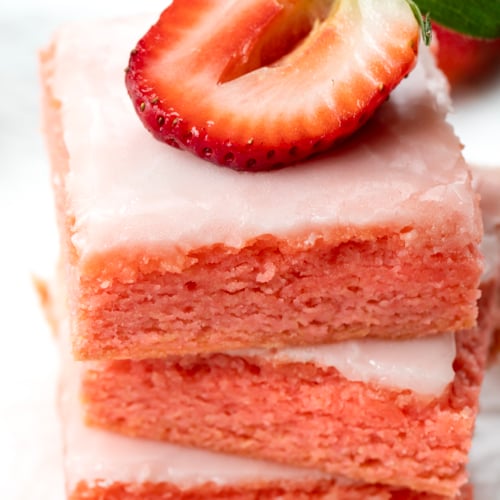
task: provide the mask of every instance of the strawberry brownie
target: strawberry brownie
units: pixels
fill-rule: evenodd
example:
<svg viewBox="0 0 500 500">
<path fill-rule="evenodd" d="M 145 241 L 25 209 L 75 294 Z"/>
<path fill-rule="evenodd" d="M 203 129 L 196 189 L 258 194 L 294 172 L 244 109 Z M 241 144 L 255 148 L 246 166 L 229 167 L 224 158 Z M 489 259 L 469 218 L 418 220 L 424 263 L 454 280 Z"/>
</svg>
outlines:
<svg viewBox="0 0 500 500">
<path fill-rule="evenodd" d="M 280 465 L 270 462 L 248 459 L 163 443 L 158 443 L 119 436 L 83 426 L 78 420 L 72 421 L 66 417 L 65 426 L 66 457 L 65 461 L 67 500 L 202 500 L 257 500 L 270 499 L 295 500 L 368 500 L 473 500 L 472 487 L 465 486 L 457 497 L 447 497 L 378 485 L 363 484 L 309 470 Z"/>
<path fill-rule="evenodd" d="M 465 469 L 477 410 L 477 400 L 490 340 L 487 330 L 475 328 L 434 338 L 390 341 L 370 340 L 346 341 L 332 347 L 288 348 L 271 353 L 244 352 L 178 357 L 152 360 L 89 362 L 82 371 L 82 395 L 87 423 L 124 434 L 196 446 L 312 468 L 366 482 L 375 482 L 453 496 L 466 481 Z"/>
<path fill-rule="evenodd" d="M 476 196 L 471 187 L 470 174 L 460 153 L 460 143 L 445 120 L 447 101 L 444 79 L 423 49 L 418 66 L 358 134 L 333 151 L 288 168 L 260 173 L 239 172 L 216 166 L 153 139 L 138 120 L 123 83 L 123 72 L 129 51 L 151 20 L 141 19 L 76 24 L 61 29 L 42 58 L 46 134 L 50 150 L 71 312 L 73 349 L 78 359 L 140 358 L 247 348 L 318 344 L 359 337 L 407 338 L 472 327 L 475 322 L 481 263 L 478 248 L 482 230 Z"/>
<path fill-rule="evenodd" d="M 76 391 L 78 380 L 78 364 L 67 359 L 64 365 L 60 397 L 65 454 L 65 467 L 67 498 L 71 500 L 163 500 L 172 499 L 185 500 L 208 499 L 276 499 L 293 500 L 297 499 L 378 500 L 473 500 L 472 487 L 465 485 L 456 497 L 448 497 L 378 484 L 367 484 L 329 475 L 318 470 L 293 467 L 267 461 L 235 456 L 165 443 L 131 438 L 89 427 L 84 424 Z"/>
</svg>

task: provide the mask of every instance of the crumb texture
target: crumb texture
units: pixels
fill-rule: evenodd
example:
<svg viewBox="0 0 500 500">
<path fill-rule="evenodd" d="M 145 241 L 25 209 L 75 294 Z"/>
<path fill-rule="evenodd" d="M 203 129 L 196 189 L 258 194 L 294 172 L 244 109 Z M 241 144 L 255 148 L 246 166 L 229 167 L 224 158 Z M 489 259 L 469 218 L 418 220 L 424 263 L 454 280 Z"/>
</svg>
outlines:
<svg viewBox="0 0 500 500">
<path fill-rule="evenodd" d="M 225 247 L 211 247 L 188 255 L 193 264 L 180 273 L 161 271 L 161 261 L 156 270 L 147 272 L 135 270 L 130 280 L 81 278 L 71 289 L 71 300 L 77 310 L 74 343 L 77 356 L 83 359 L 160 357 L 166 355 L 229 350 L 249 347 L 315 344 L 366 336 L 390 338 L 406 338 L 466 328 L 475 324 L 479 269 L 477 251 L 472 247 L 463 251 L 449 251 L 445 248 L 431 248 L 414 252 L 406 243 L 403 234 L 366 241 L 352 241 L 337 246 L 319 241 L 309 250 L 299 250 L 271 237 L 255 242 L 236 253 Z"/>
</svg>

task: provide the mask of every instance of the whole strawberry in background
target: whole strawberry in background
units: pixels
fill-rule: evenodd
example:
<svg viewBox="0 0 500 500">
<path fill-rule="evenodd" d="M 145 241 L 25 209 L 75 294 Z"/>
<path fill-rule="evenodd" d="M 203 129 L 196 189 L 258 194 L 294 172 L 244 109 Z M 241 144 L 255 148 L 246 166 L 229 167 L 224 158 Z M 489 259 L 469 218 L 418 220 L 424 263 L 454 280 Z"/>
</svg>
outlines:
<svg viewBox="0 0 500 500">
<path fill-rule="evenodd" d="M 451 85 L 455 86 L 464 83 L 474 84 L 488 74 L 500 69 L 500 38 L 494 39 L 485 39 L 464 35 L 433 22 L 433 33 L 437 42 L 435 49 L 438 65 L 446 75 Z"/>
<path fill-rule="evenodd" d="M 446 75 L 452 87 L 456 86 L 462 83 L 475 83 L 488 74 L 500 69 L 500 0 L 415 0 L 421 11 L 429 17 L 432 22 L 434 42 L 433 46 L 439 66 Z"/>
</svg>

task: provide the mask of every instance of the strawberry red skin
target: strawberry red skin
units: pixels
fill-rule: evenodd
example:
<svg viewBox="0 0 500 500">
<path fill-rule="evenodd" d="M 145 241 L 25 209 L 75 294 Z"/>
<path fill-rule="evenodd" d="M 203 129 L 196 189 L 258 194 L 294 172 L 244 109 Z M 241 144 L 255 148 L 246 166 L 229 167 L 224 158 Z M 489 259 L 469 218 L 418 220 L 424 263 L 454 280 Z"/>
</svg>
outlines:
<svg viewBox="0 0 500 500">
<path fill-rule="evenodd" d="M 490 71 L 500 67 L 500 39 L 489 40 L 470 37 L 446 28 L 436 23 L 433 23 L 433 32 L 438 42 L 437 47 L 437 57 L 438 65 L 447 77 L 451 85 L 454 86 L 467 82 L 472 83 L 476 82 L 484 76 Z"/>
<path fill-rule="evenodd" d="M 185 72 L 183 81 L 167 81 L 151 76 L 151 67 L 156 73 L 164 53 L 182 43 L 186 32 L 196 27 L 199 20 L 211 6 L 212 0 L 177 0 L 163 12 L 159 20 L 139 42 L 131 54 L 126 77 L 127 88 L 139 116 L 146 127 L 156 138 L 172 146 L 189 151 L 211 162 L 238 170 L 256 171 L 273 169 L 292 164 L 328 149 L 356 131 L 372 114 L 404 76 L 408 74 L 414 65 L 418 43 L 418 29 L 410 30 L 402 47 L 393 48 L 396 61 L 391 67 L 376 61 L 370 63 L 379 83 L 368 83 L 360 78 L 338 83 L 332 78 L 343 107 L 336 115 L 325 109 L 313 110 L 314 132 L 309 132 L 310 124 L 302 125 L 300 115 L 274 124 L 275 110 L 271 105 L 261 119 L 262 127 L 235 126 L 232 117 L 217 116 L 217 106 L 204 103 L 205 95 L 211 92 L 210 84 L 202 90 L 188 86 L 189 70 Z M 212 86 L 216 86 L 224 83 L 224 74 L 230 66 L 231 78 L 237 79 L 239 75 L 233 64 L 234 58 L 246 59 L 241 47 L 251 46 L 257 38 L 254 34 L 260 30 L 264 33 L 279 16 L 278 3 L 271 0 L 254 0 L 261 5 L 245 13 L 244 22 L 235 20 L 235 25 L 227 24 L 202 47 L 198 59 L 189 63 L 191 68 L 217 66 Z M 291 34 L 289 44 L 293 46 L 304 33 L 302 27 Z M 245 67 L 243 74 L 251 72 L 255 67 Z M 326 42 L 319 45 L 319 50 L 325 50 Z M 263 130 L 270 122 L 272 131 Z M 233 47 L 225 45 L 234 39 Z M 258 110 L 260 104 L 257 100 L 254 108 Z M 249 122 L 258 114 L 253 112 Z M 268 62 L 264 54 L 262 64 Z M 302 133 L 301 128 L 307 129 L 308 133 Z M 341 28 L 335 37 L 342 35 Z M 233 51 L 228 59 L 227 51 Z M 329 124 L 322 128 L 323 121 Z"/>
</svg>

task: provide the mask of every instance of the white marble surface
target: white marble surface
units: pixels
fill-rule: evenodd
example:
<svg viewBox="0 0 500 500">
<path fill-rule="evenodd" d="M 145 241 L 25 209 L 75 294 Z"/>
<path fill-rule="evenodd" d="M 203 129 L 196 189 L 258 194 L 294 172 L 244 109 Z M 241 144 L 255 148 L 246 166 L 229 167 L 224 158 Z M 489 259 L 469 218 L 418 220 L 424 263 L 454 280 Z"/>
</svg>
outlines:
<svg viewBox="0 0 500 500">
<path fill-rule="evenodd" d="M 0 247 L 0 300 L 3 325 L 0 343 L 0 498 L 7 500 L 60 500 L 64 498 L 60 456 L 60 444 L 54 400 L 58 366 L 56 353 L 32 286 L 31 274 L 48 275 L 55 260 L 57 241 L 48 176 L 48 163 L 40 134 L 39 99 L 37 72 L 37 50 L 47 42 L 52 31 L 65 20 L 86 17 L 123 15 L 148 8 L 160 11 L 166 2 L 151 0 L 146 4 L 129 0 L 103 2 L 75 0 L 71 2 L 57 1 L 19 0 L 11 3 L 1 2 L 0 7 L 0 55 L 2 63 L 0 81 L 0 225 L 2 232 Z M 465 155 L 474 163 L 500 168 L 500 78 L 482 90 L 481 96 L 470 94 L 461 96 L 452 119 L 465 145 Z M 478 483 L 477 500 L 500 500 L 500 368 L 489 374 L 488 389 L 478 427 L 471 469 Z"/>
</svg>

